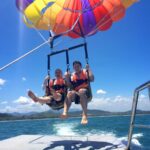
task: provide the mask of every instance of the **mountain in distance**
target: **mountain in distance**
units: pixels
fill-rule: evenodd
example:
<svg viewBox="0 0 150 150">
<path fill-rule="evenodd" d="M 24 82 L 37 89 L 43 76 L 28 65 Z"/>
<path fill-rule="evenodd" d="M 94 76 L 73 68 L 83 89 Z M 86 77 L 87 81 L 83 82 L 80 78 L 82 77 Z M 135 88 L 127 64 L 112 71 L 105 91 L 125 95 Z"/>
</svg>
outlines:
<svg viewBox="0 0 150 150">
<path fill-rule="evenodd" d="M 53 111 L 49 110 L 49 111 L 42 112 L 38 112 L 22 113 L 16 113 L 18 112 L 10 113 L 0 113 L 0 121 L 9 120 L 17 120 L 32 119 L 36 119 L 53 118 L 58 118 L 60 116 L 61 112 L 59 111 Z M 121 112 L 112 112 L 100 110 L 88 110 L 88 116 L 102 116 L 119 115 L 131 115 L 131 111 Z M 82 115 L 82 111 L 75 110 L 70 112 L 69 111 L 69 116 L 72 117 L 80 117 Z M 150 111 L 137 110 L 137 114 L 150 114 Z"/>
</svg>

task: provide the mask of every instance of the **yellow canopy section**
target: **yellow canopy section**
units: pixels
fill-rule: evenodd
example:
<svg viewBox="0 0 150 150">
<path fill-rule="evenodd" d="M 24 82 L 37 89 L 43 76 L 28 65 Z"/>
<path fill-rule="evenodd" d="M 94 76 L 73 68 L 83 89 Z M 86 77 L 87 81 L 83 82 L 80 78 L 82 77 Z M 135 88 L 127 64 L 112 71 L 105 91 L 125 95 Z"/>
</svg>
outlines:
<svg viewBox="0 0 150 150">
<path fill-rule="evenodd" d="M 58 17 L 62 19 L 62 23 L 64 18 L 62 15 L 61 17 L 64 4 L 67 3 L 73 0 L 34 0 L 24 11 L 24 21 L 26 25 L 32 28 L 36 28 L 46 30 L 53 30 L 57 24 L 57 22 L 56 18 L 58 18 Z M 136 2 L 138 2 L 138 0 L 118 0 L 123 4 L 122 8 L 124 8 L 125 6 L 126 9 L 131 6 Z M 77 1 L 79 0 L 75 0 L 73 1 Z M 107 3 L 107 0 L 106 1 Z"/>
<path fill-rule="evenodd" d="M 122 2 L 125 8 L 127 8 L 131 6 L 135 3 L 139 1 L 140 0 L 122 0 Z"/>
<path fill-rule="evenodd" d="M 60 13 L 66 0 L 57 0 L 57 2 L 52 5 L 52 6 L 47 9 L 43 17 L 43 18 L 46 17 L 44 18 L 49 18 L 50 22 L 49 20 L 49 24 L 51 28 L 52 29 L 53 29 L 56 22 L 57 15 Z"/>
<path fill-rule="evenodd" d="M 49 21 L 48 20 L 50 19 L 46 18 L 42 18 L 43 14 L 42 15 L 42 11 L 48 4 L 49 3 L 53 3 L 57 1 L 58 0 L 36 0 L 26 8 L 24 12 L 25 17 L 24 18 L 24 22 L 25 22 L 27 26 L 32 27 L 36 26 L 36 27 L 40 25 L 38 25 L 40 22 L 41 29 L 47 29 L 48 23 Z"/>
</svg>

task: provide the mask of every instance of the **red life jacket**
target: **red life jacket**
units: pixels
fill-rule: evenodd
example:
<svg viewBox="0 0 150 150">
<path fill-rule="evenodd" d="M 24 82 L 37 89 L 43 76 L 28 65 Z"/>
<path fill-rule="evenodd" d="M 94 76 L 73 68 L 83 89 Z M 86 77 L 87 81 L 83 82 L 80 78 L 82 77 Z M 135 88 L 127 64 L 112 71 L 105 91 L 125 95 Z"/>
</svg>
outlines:
<svg viewBox="0 0 150 150">
<path fill-rule="evenodd" d="M 71 82 L 75 91 L 79 91 L 77 90 L 84 88 L 88 88 L 88 79 L 86 70 L 82 70 L 80 74 L 78 76 L 77 73 L 73 73 L 71 77 Z"/>
<path fill-rule="evenodd" d="M 50 88 L 52 88 L 58 93 L 65 93 L 66 91 L 66 87 L 65 80 L 62 78 L 58 79 L 56 79 L 50 80 Z"/>
</svg>

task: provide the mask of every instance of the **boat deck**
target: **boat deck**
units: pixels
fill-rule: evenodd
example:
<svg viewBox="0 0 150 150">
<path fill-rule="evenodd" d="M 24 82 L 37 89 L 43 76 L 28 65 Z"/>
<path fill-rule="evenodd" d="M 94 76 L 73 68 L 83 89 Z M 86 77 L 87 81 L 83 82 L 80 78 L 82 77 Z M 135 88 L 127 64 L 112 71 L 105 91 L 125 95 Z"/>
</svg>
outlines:
<svg viewBox="0 0 150 150">
<path fill-rule="evenodd" d="M 43 150 L 86 150 L 104 150 L 108 149 L 115 150 L 124 150 L 126 147 L 126 145 L 124 144 L 119 140 L 115 138 L 112 138 L 112 136 L 58 136 L 40 135 L 22 135 L 0 141 L 0 150 Z"/>
</svg>

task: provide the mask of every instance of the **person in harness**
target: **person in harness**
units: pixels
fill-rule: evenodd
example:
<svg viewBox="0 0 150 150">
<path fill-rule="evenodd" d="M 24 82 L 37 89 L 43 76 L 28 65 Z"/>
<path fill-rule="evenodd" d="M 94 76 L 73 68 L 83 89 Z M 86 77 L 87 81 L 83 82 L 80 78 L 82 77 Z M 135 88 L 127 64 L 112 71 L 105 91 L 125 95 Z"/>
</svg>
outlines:
<svg viewBox="0 0 150 150">
<path fill-rule="evenodd" d="M 51 108 L 55 110 L 59 110 L 59 109 L 63 108 L 65 99 L 66 97 L 67 88 L 65 80 L 63 79 L 63 75 L 61 69 L 56 69 L 55 72 L 55 79 L 50 79 L 50 78 L 48 75 L 45 79 L 43 85 L 44 90 L 45 88 L 45 96 L 41 97 L 37 97 L 31 90 L 28 91 L 28 95 L 34 102 L 38 102 L 42 104 L 46 104 L 51 107 Z"/>
<path fill-rule="evenodd" d="M 89 82 L 93 82 L 94 80 L 94 76 L 91 70 L 90 69 L 88 64 L 86 65 L 86 69 L 82 69 L 82 65 L 80 61 L 74 61 L 73 64 L 74 71 L 71 75 L 68 73 L 65 74 L 65 76 L 67 84 L 68 85 L 72 86 L 72 88 L 69 92 L 68 90 L 67 98 L 64 104 L 64 110 L 61 116 L 63 118 L 67 118 L 68 111 L 70 107 L 72 102 L 75 101 L 76 104 L 78 104 L 80 103 L 83 110 L 81 122 L 81 124 L 86 124 L 88 123 L 87 114 L 87 109 L 88 101 L 90 101 L 92 96 L 91 95 L 91 90 L 89 86 Z"/>
</svg>

